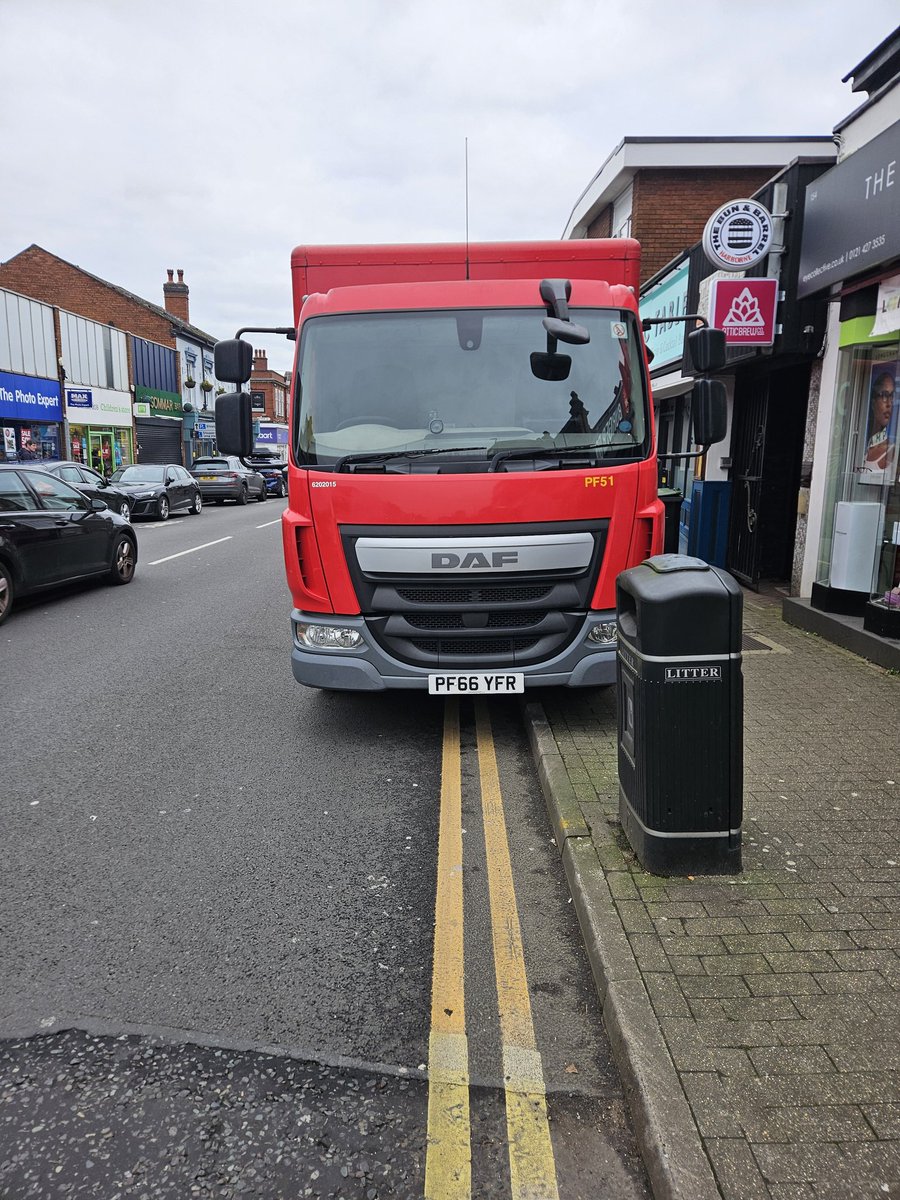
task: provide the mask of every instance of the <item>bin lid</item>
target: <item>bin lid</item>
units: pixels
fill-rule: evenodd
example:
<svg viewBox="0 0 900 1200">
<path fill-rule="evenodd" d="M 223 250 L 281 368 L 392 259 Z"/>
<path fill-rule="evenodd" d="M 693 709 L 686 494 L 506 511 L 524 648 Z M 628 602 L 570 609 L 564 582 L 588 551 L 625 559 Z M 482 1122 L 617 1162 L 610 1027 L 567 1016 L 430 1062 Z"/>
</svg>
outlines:
<svg viewBox="0 0 900 1200">
<path fill-rule="evenodd" d="M 676 554 L 654 556 L 620 574 L 617 580 L 617 608 L 620 639 L 624 638 L 639 654 L 656 658 L 721 655 L 740 655 L 743 593 L 736 580 L 727 572 L 693 556 Z"/>
<path fill-rule="evenodd" d="M 661 575 L 677 571 L 710 571 L 710 564 L 696 557 L 674 553 L 655 555 L 642 563 Z"/>
</svg>

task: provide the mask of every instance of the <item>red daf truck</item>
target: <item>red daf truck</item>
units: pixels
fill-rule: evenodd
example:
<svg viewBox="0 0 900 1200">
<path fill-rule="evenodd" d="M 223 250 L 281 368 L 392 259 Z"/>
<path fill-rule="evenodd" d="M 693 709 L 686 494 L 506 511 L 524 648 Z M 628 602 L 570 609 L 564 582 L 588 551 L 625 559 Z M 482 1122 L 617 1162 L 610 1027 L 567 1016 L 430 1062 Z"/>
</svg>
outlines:
<svg viewBox="0 0 900 1200">
<path fill-rule="evenodd" d="M 280 332 L 297 339 L 290 407 L 289 502 L 283 517 L 283 551 L 292 599 L 292 667 L 296 680 L 311 687 L 345 690 L 419 689 L 435 694 L 520 692 L 536 686 L 602 686 L 615 681 L 616 575 L 663 549 L 663 507 L 658 498 L 653 412 L 638 303 L 640 248 L 632 239 L 557 242 L 297 247 L 292 254 L 294 327 L 277 330 L 245 329 L 216 348 L 216 375 L 240 386 L 249 378 L 253 349 L 240 333 Z M 219 397 L 216 416 L 219 451 L 244 455 L 253 452 L 250 398 L 240 391 Z M 695 441 L 709 444 L 723 416 L 705 394 L 695 403 Z M 701 330 L 694 334 L 701 368 L 712 364 Z"/>
</svg>

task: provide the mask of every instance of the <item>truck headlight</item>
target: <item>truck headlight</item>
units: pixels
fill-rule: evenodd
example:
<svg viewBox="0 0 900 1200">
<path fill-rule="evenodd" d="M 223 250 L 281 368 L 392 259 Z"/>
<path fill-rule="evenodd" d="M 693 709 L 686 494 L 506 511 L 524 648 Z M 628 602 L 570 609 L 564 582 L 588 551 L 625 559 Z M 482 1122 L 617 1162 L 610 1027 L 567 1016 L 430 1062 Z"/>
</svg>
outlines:
<svg viewBox="0 0 900 1200">
<path fill-rule="evenodd" d="M 364 642 L 361 633 L 355 629 L 346 627 L 296 622 L 295 627 L 296 638 L 302 645 L 312 649 L 345 649 L 358 647 Z"/>
<path fill-rule="evenodd" d="M 609 645 L 617 643 L 617 621 L 605 621 L 597 624 L 592 627 L 587 636 L 587 640 L 593 643 L 604 645 Z"/>
</svg>

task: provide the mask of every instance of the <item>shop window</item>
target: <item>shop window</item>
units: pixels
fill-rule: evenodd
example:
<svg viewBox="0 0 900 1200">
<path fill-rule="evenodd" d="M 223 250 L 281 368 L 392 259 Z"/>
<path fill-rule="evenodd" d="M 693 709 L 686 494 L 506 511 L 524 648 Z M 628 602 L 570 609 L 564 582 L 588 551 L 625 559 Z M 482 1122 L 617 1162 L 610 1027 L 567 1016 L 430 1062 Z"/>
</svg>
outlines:
<svg viewBox="0 0 900 1200">
<path fill-rule="evenodd" d="M 898 447 L 900 443 L 900 402 L 894 397 L 900 372 L 900 345 L 896 341 L 872 345 L 853 345 L 841 350 L 837 394 L 826 471 L 826 489 L 817 573 L 818 580 L 833 589 L 868 594 L 873 603 L 900 610 L 900 488 L 898 484 Z"/>
</svg>

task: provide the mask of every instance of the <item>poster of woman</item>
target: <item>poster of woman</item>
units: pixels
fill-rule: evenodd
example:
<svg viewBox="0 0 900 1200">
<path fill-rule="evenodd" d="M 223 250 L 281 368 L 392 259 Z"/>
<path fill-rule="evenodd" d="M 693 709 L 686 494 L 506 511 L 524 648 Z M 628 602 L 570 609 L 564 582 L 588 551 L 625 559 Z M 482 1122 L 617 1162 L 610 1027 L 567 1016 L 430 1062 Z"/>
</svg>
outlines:
<svg viewBox="0 0 900 1200">
<path fill-rule="evenodd" d="M 870 376 L 868 415 L 865 438 L 865 450 L 860 472 L 861 482 L 880 485 L 893 483 L 897 469 L 897 428 L 900 409 L 895 402 L 896 377 L 898 363 L 894 360 L 877 362 L 872 366 Z"/>
</svg>

